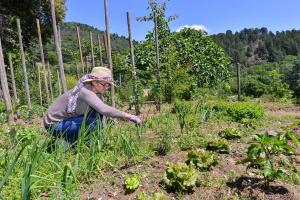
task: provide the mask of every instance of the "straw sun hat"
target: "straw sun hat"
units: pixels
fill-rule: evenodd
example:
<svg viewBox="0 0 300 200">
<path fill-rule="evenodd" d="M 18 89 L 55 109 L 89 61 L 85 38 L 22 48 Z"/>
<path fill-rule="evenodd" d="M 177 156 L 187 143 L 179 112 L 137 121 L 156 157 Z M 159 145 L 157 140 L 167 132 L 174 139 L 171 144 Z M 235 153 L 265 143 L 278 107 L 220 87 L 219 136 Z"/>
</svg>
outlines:
<svg viewBox="0 0 300 200">
<path fill-rule="evenodd" d="M 90 77 L 83 82 L 85 82 L 96 81 L 94 80 L 99 81 L 101 81 L 106 82 L 112 85 L 115 85 L 113 81 L 112 74 L 110 70 L 111 69 L 109 69 L 105 67 L 95 67 L 91 70 L 93 71 L 87 76 Z"/>
</svg>

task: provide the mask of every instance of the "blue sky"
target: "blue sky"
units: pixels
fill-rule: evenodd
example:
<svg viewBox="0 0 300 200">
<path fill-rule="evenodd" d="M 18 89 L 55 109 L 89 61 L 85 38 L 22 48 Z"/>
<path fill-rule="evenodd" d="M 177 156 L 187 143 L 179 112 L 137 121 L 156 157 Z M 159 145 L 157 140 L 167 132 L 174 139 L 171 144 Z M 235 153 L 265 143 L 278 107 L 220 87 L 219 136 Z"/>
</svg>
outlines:
<svg viewBox="0 0 300 200">
<path fill-rule="evenodd" d="M 196 25 L 200 27 L 205 27 L 209 34 L 214 34 L 224 32 L 227 30 L 238 31 L 245 28 L 267 27 L 270 31 L 277 31 L 295 29 L 300 29 L 300 0 L 170 0 L 168 4 L 167 15 L 177 14 L 179 18 L 170 23 L 170 27 L 173 32 L 182 26 L 189 25 Z M 127 29 L 126 14 L 127 11 L 131 12 L 133 36 L 135 40 L 143 40 L 147 32 L 153 27 L 153 23 L 137 22 L 136 17 L 147 15 L 147 0 L 108 0 L 108 13 L 110 21 L 110 32 L 126 36 L 128 35 Z M 104 11 L 104 0 L 67 0 L 67 11 L 65 21 L 74 21 L 87 24 L 105 30 Z"/>
</svg>

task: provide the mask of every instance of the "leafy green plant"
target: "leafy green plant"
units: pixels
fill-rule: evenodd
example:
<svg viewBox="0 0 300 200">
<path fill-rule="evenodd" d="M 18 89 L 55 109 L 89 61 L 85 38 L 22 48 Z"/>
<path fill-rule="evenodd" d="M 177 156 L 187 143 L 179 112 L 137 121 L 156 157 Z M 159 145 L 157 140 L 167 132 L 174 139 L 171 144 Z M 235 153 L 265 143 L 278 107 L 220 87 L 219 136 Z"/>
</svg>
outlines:
<svg viewBox="0 0 300 200">
<path fill-rule="evenodd" d="M 171 151 L 172 143 L 172 133 L 171 135 L 170 130 L 165 129 L 161 129 L 159 134 L 160 134 L 161 138 L 160 136 L 160 141 L 159 145 L 158 150 L 159 155 L 165 155 Z"/>
<path fill-rule="evenodd" d="M 5 105 L 3 101 L 0 101 L 0 113 L 4 112 L 6 109 Z"/>
<path fill-rule="evenodd" d="M 156 192 L 154 193 L 150 196 L 149 196 L 143 192 L 141 193 L 137 196 L 137 200 L 169 200 L 169 198 L 164 194 L 160 192 Z"/>
<path fill-rule="evenodd" d="M 171 191 L 182 192 L 189 192 L 194 191 L 196 186 L 197 174 L 194 167 L 190 164 L 189 166 L 184 163 L 178 163 L 176 164 L 167 164 L 167 168 L 164 175 L 163 180 L 163 184 L 166 189 Z"/>
<path fill-rule="evenodd" d="M 128 193 L 134 192 L 139 186 L 141 181 L 140 177 L 137 175 L 132 175 L 134 176 L 129 176 L 125 178 L 124 185 L 125 192 Z"/>
<path fill-rule="evenodd" d="M 199 136 L 196 131 L 188 131 L 188 132 L 181 135 L 177 143 L 180 149 L 184 151 L 186 150 L 190 150 L 195 148 L 202 147 L 204 146 L 205 140 L 204 138 Z"/>
<path fill-rule="evenodd" d="M 229 146 L 226 141 L 222 140 L 214 140 L 216 141 L 211 141 L 206 144 L 206 149 L 212 151 L 219 152 L 217 153 L 222 153 L 226 154 L 229 153 L 230 149 Z"/>
<path fill-rule="evenodd" d="M 184 101 L 176 100 L 174 104 L 173 110 L 176 114 L 179 121 L 180 129 L 181 127 L 181 132 L 182 132 L 187 123 L 186 120 L 187 116 L 191 111 L 191 104 L 188 102 Z"/>
<path fill-rule="evenodd" d="M 188 157 L 187 164 L 191 164 L 195 166 L 198 170 L 203 171 L 211 170 L 210 169 L 211 167 L 217 165 L 218 163 L 218 158 L 214 153 L 203 150 L 195 150 L 190 152 L 189 152 L 187 156 Z"/>
<path fill-rule="evenodd" d="M 42 117 L 44 112 L 45 112 L 46 108 L 40 105 L 33 104 L 32 107 L 32 109 L 30 110 L 27 105 L 23 105 L 18 108 L 17 111 L 18 114 L 20 118 L 25 119 L 29 119 L 31 117 Z"/>
<path fill-rule="evenodd" d="M 236 121 L 240 121 L 243 119 L 260 119 L 263 117 L 264 113 L 264 109 L 260 106 L 256 104 L 247 102 L 232 102 L 228 103 L 224 102 L 222 102 L 217 105 L 213 106 L 214 110 L 218 111 L 223 113 L 223 115 L 228 116 L 231 120 Z"/>
<path fill-rule="evenodd" d="M 218 133 L 220 137 L 230 140 L 234 139 L 238 139 L 241 138 L 242 133 L 239 130 L 235 128 L 227 128 L 223 130 Z"/>
<path fill-rule="evenodd" d="M 291 138 L 291 141 L 294 145 L 299 146 L 299 141 L 294 139 L 297 137 L 291 132 L 287 132 L 276 135 L 278 136 L 269 136 L 267 133 L 263 134 L 259 134 L 255 135 L 252 141 L 250 146 L 247 151 L 247 157 L 237 162 L 239 164 L 243 164 L 248 163 L 247 170 L 251 168 L 253 172 L 261 176 L 265 187 L 269 189 L 270 182 L 271 182 L 284 176 L 291 176 L 295 179 L 299 179 L 299 175 L 290 157 L 287 156 L 287 154 L 296 154 L 295 150 L 288 142 Z"/>
</svg>

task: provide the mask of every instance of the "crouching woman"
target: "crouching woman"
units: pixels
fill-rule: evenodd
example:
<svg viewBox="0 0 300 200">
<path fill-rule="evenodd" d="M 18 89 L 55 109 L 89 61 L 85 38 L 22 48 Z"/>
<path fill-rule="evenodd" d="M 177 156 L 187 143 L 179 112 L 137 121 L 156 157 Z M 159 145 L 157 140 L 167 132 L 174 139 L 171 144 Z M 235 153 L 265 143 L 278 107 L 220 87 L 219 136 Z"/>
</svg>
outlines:
<svg viewBox="0 0 300 200">
<path fill-rule="evenodd" d="M 49 132 L 56 137 L 63 137 L 67 142 L 72 143 L 77 141 L 80 128 L 83 124 L 90 129 L 95 129 L 98 123 L 102 124 L 103 116 L 122 119 L 129 120 L 137 124 L 141 124 L 141 119 L 137 116 L 124 112 L 107 105 L 103 101 L 103 94 L 110 88 L 113 83 L 112 74 L 108 68 L 104 67 L 94 67 L 91 73 L 86 75 L 79 79 L 77 85 L 71 90 L 58 97 L 52 104 L 45 113 L 44 118 L 44 125 L 48 132 Z"/>
</svg>

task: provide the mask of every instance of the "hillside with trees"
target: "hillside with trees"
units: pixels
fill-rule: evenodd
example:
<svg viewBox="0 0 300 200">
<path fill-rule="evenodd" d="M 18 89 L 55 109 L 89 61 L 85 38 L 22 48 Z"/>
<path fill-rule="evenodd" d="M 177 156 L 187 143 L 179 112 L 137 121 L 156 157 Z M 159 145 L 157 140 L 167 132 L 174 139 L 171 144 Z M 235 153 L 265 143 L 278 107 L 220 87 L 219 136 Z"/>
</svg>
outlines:
<svg viewBox="0 0 300 200">
<path fill-rule="evenodd" d="M 274 33 L 263 26 L 262 28 L 246 28 L 238 32 L 233 33 L 231 30 L 226 31 L 226 33 L 220 33 L 212 36 L 215 42 L 224 48 L 225 52 L 232 58 L 232 62 L 235 63 L 239 62 L 240 63 L 247 66 L 255 64 L 260 64 L 268 62 L 275 62 L 282 61 L 286 55 L 292 55 L 297 56 L 300 51 L 300 30 L 288 30 Z"/>
</svg>

